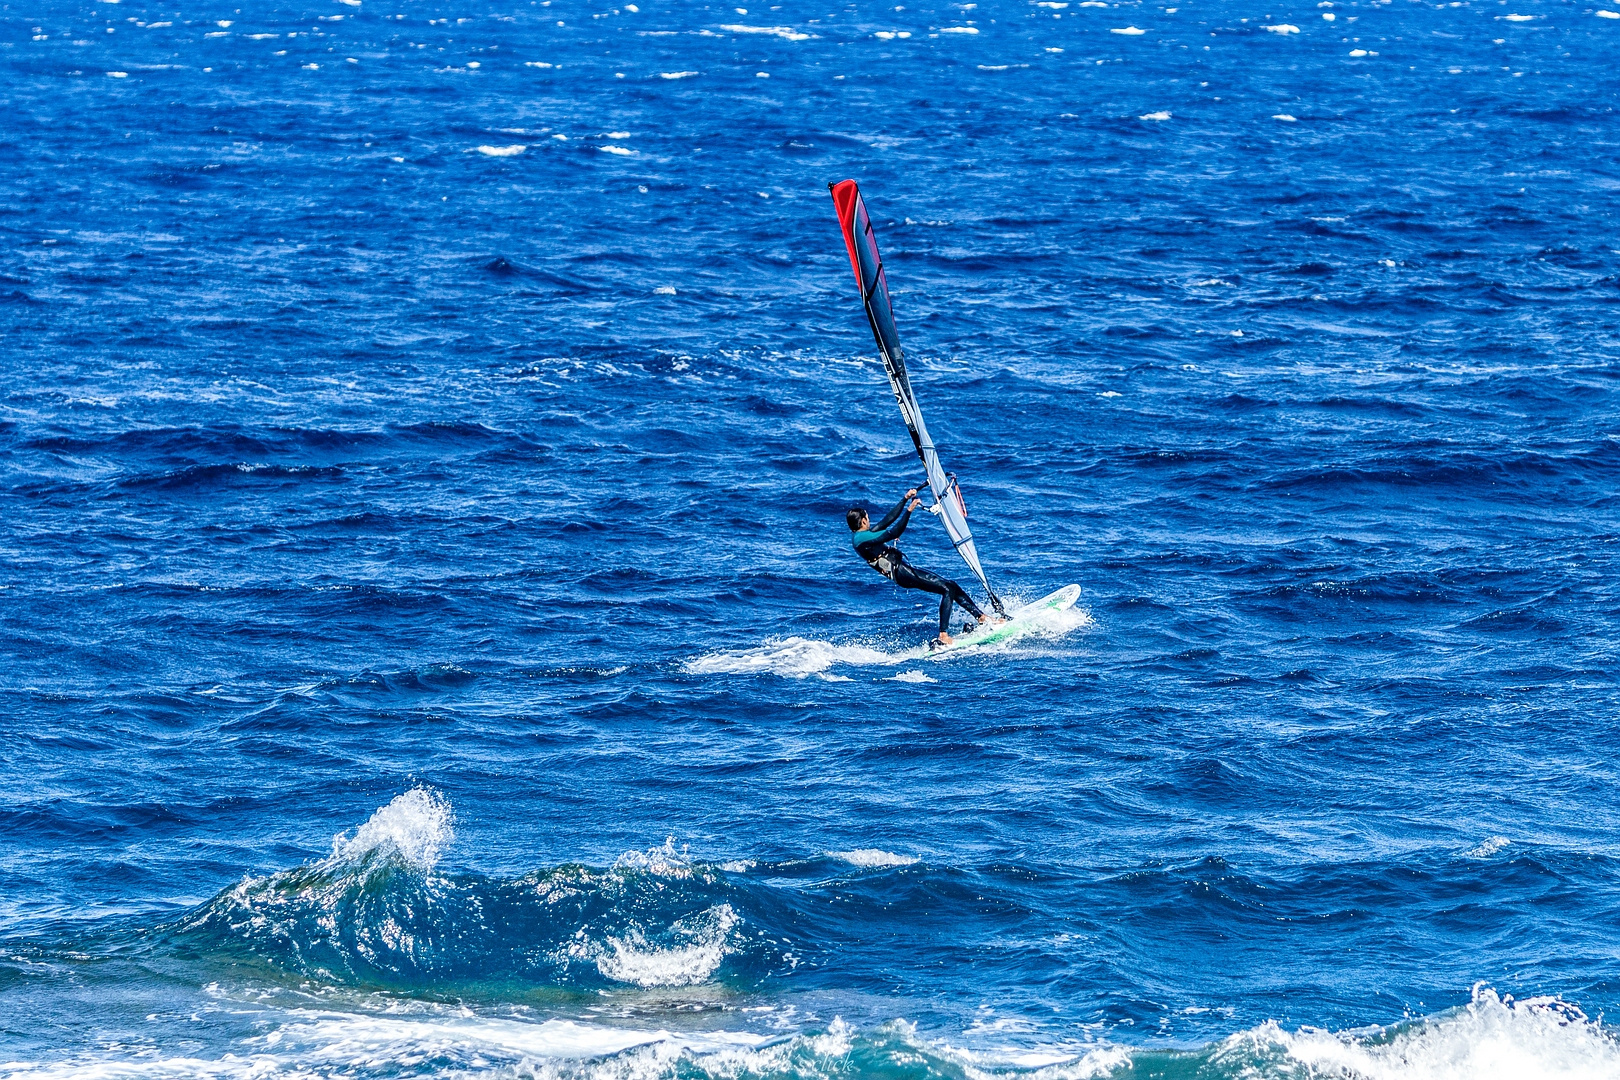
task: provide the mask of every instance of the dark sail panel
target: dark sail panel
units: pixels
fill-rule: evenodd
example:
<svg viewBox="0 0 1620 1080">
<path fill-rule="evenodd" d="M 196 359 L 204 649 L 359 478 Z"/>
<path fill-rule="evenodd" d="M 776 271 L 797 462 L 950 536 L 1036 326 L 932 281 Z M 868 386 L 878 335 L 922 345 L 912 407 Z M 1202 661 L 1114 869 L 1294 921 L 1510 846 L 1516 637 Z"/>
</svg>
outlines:
<svg viewBox="0 0 1620 1080">
<path fill-rule="evenodd" d="M 957 550 L 984 587 L 997 613 L 1005 614 L 1003 605 L 990 586 L 982 569 L 966 519 L 965 505 L 953 474 L 945 474 L 929 436 L 905 368 L 884 271 L 871 223 L 855 181 L 847 180 L 830 187 L 865 310 L 906 426 L 927 472 L 929 486 L 935 501 L 929 510 L 940 517 Z"/>
</svg>

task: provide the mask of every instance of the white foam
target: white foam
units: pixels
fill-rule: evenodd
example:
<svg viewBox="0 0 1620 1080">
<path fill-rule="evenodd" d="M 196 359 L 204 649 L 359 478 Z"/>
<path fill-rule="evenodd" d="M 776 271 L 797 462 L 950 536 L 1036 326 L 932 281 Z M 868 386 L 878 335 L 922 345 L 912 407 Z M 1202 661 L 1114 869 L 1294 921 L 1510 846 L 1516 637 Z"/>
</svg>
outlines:
<svg viewBox="0 0 1620 1080">
<path fill-rule="evenodd" d="M 608 937 L 607 944 L 611 951 L 597 957 L 597 966 L 603 975 L 615 981 L 648 988 L 693 986 L 708 980 L 732 950 L 729 937 L 740 920 L 729 904 L 719 904 L 692 918 L 679 921 L 672 926 L 672 932 L 687 940 L 685 944 L 668 948 L 659 948 L 648 943 L 643 932 L 636 928 L 623 938 Z"/>
<path fill-rule="evenodd" d="M 852 1075 L 863 1071 L 851 1058 L 856 1032 L 836 1016 L 825 1032 L 784 1037 L 729 1030 L 672 1032 L 592 1024 L 558 1018 L 539 1023 L 477 1015 L 465 1007 L 416 1002 L 390 1007 L 388 1015 L 293 1009 L 277 1027 L 243 1040 L 219 1058 L 165 1057 L 123 1046 L 92 1049 L 47 1062 L 8 1061 L 0 1070 L 9 1080 L 267 1080 L 284 1077 L 416 1074 L 429 1061 L 440 1074 L 497 1073 L 604 1080 L 665 1077 L 818 1076 Z M 1551 997 L 1516 1002 L 1479 986 L 1468 1006 L 1400 1025 L 1335 1033 L 1311 1027 L 1288 1033 L 1273 1021 L 1229 1037 L 1197 1053 L 1208 1062 L 1186 1071 L 1266 1080 L 1305 1076 L 1363 1080 L 1611 1080 L 1620 1073 L 1620 1042 L 1575 1007 Z M 1088 1080 L 1117 1074 L 1131 1066 L 1133 1050 L 1107 1043 L 1008 1046 L 1002 1049 L 965 1049 L 921 1038 L 914 1026 L 900 1020 L 882 1029 L 909 1066 L 923 1065 L 918 1054 L 941 1055 L 970 1080 L 992 1080 L 1013 1074 L 1026 1080 Z"/>
<path fill-rule="evenodd" d="M 833 857 L 838 858 L 855 866 L 865 868 L 887 868 L 914 865 L 921 861 L 918 857 L 897 854 L 873 848 L 828 853 Z"/>
<path fill-rule="evenodd" d="M 550 69 L 554 65 L 548 62 L 536 61 L 525 61 L 525 66 L 542 69 Z"/>
<path fill-rule="evenodd" d="M 799 678 L 820 674 L 837 664 L 861 666 L 892 666 L 918 657 L 923 650 L 912 649 L 892 655 L 864 645 L 840 645 L 796 636 L 778 640 L 770 640 L 757 648 L 711 653 L 688 662 L 684 669 L 691 674 L 770 674 Z"/>
<path fill-rule="evenodd" d="M 333 838 L 331 860 L 357 863 L 371 855 L 396 854 L 408 863 L 422 870 L 430 870 L 454 837 L 452 807 L 442 795 L 424 788 L 416 788 L 397 796 L 387 805 L 379 809 L 351 836 L 341 832 Z"/>
<path fill-rule="evenodd" d="M 920 684 L 937 682 L 934 678 L 919 670 L 907 670 L 890 677 L 887 681 Z"/>
<path fill-rule="evenodd" d="M 1507 837 L 1498 835 L 1490 837 L 1471 849 L 1463 853 L 1464 858 L 1480 859 L 1487 858 L 1512 843 Z"/>
<path fill-rule="evenodd" d="M 975 35 L 980 32 L 978 28 L 966 26 L 952 26 L 950 27 L 941 27 L 939 32 L 944 33 L 954 33 Z"/>
<path fill-rule="evenodd" d="M 620 854 L 611 868 L 617 871 L 632 870 L 668 877 L 687 878 L 693 876 L 692 864 L 686 849 L 676 850 L 673 836 L 667 837 L 663 846 L 642 851 L 631 851 Z"/>
<path fill-rule="evenodd" d="M 1141 115 L 1137 118 L 1140 120 L 1147 121 L 1166 121 L 1172 119 L 1172 113 L 1168 111 L 1159 111 Z"/>
<path fill-rule="evenodd" d="M 1129 36 L 1141 36 L 1147 32 L 1133 25 L 1122 28 L 1114 28 L 1110 30 L 1110 33 Z"/>
<path fill-rule="evenodd" d="M 1368 1036 L 1367 1032 L 1332 1033 L 1312 1028 L 1289 1034 L 1272 1022 L 1224 1041 L 1215 1058 L 1236 1055 L 1273 1057 L 1277 1050 L 1315 1076 L 1336 1076 L 1366 1080 L 1610 1080 L 1620 1074 L 1620 1043 L 1576 1008 L 1555 998 L 1533 998 L 1518 1003 L 1480 984 L 1467 1007 Z"/>
<path fill-rule="evenodd" d="M 1297 118 L 1290 114 L 1274 114 L 1271 118 L 1279 121 L 1291 123 L 1297 122 Z"/>
<path fill-rule="evenodd" d="M 1610 11 L 1611 10 L 1600 9 L 1595 12 L 1596 17 L 1607 19 L 1620 19 L 1620 12 Z"/>
<path fill-rule="evenodd" d="M 637 153 L 635 150 L 617 145 L 604 145 L 598 148 L 603 152 L 620 156 L 631 156 Z"/>
<path fill-rule="evenodd" d="M 677 295 L 677 290 L 672 286 L 658 286 L 653 291 L 654 295 L 669 296 Z"/>
<path fill-rule="evenodd" d="M 659 74 L 660 79 L 673 80 L 688 78 L 696 76 L 701 73 L 695 71 L 677 71 L 673 72 L 664 72 Z"/>
<path fill-rule="evenodd" d="M 1517 14 L 1508 14 L 1508 15 L 1496 17 L 1502 20 L 1513 22 L 1523 22 L 1532 21 L 1536 16 Z"/>
<path fill-rule="evenodd" d="M 1297 34 L 1301 32 L 1297 25 L 1284 23 L 1280 24 L 1262 25 L 1264 30 L 1282 35 Z"/>
<path fill-rule="evenodd" d="M 245 1040 L 240 1050 L 213 1060 L 190 1057 L 124 1056 L 131 1052 L 121 1046 L 48 1063 L 7 1062 L 0 1068 L 7 1077 L 43 1080 L 222 1080 L 263 1080 L 283 1076 L 304 1080 L 316 1076 L 374 1075 L 380 1065 L 390 1073 L 415 1075 L 424 1061 L 448 1061 L 469 1070 L 486 1073 L 493 1062 L 513 1067 L 529 1062 L 592 1062 L 628 1053 L 649 1055 L 651 1068 L 626 1075 L 659 1075 L 687 1055 L 701 1057 L 747 1055 L 773 1038 L 744 1031 L 682 1032 L 611 1027 L 558 1019 L 537 1023 L 475 1015 L 462 1008 L 427 1006 L 431 1014 L 423 1018 L 292 1010 L 289 1023 Z M 601 1075 L 619 1075 L 610 1068 Z"/>
<path fill-rule="evenodd" d="M 525 152 L 527 148 L 525 144 L 514 144 L 502 146 L 481 145 L 476 148 L 477 152 L 491 157 L 506 157 L 519 155 Z"/>
<path fill-rule="evenodd" d="M 733 33 L 750 34 L 761 34 L 775 36 L 791 41 L 801 41 L 811 39 L 814 35 L 797 31 L 789 27 L 777 26 L 766 27 L 737 24 L 723 24 L 719 28 Z"/>
</svg>

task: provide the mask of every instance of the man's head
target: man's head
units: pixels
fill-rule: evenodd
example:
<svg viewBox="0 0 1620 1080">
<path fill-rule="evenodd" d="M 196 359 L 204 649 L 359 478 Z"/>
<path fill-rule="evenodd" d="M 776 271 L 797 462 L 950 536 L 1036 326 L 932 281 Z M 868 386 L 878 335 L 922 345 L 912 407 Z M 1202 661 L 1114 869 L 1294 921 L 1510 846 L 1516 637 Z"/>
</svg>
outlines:
<svg viewBox="0 0 1620 1080">
<path fill-rule="evenodd" d="M 858 532 L 866 529 L 869 522 L 867 511 L 861 507 L 857 506 L 849 509 L 846 514 L 846 520 L 851 532 Z"/>
</svg>

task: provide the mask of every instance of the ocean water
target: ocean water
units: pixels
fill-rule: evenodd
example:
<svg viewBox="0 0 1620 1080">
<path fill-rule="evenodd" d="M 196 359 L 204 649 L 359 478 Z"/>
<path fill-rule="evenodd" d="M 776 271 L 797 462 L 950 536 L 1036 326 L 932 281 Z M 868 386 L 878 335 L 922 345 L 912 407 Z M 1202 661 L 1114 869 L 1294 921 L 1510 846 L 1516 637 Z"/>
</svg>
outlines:
<svg viewBox="0 0 1620 1080">
<path fill-rule="evenodd" d="M 0 26 L 0 1078 L 296 1078 L 1356 1078 L 1620 1078 L 1620 587 L 1620 11 L 1548 0 L 928 4 L 314 0 L 309 5 L 12 0 Z M 928 659 L 934 600 L 891 588 L 848 550 L 847 506 L 883 508 L 922 478 L 863 320 L 826 182 L 861 180 L 879 235 L 915 385 L 948 468 L 958 471 L 988 574 L 1010 599 L 1081 585 L 1077 609 L 1003 645 Z M 933 519 L 919 514 L 903 543 L 918 564 L 970 581 Z"/>
</svg>

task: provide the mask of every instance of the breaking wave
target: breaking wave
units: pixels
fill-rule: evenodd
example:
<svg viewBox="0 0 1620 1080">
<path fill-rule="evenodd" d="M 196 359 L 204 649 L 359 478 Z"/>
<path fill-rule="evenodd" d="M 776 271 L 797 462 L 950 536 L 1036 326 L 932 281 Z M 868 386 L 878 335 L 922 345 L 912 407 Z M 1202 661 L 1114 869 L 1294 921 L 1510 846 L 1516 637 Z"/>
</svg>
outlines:
<svg viewBox="0 0 1620 1080">
<path fill-rule="evenodd" d="M 756 941 L 738 906 L 747 896 L 715 868 L 693 864 L 670 843 L 648 852 L 629 852 L 606 870 L 569 864 L 510 879 L 438 873 L 438 859 L 453 837 L 451 806 L 441 795 L 419 788 L 396 798 L 353 833 L 335 837 L 331 856 L 295 869 L 242 880 L 171 926 L 167 931 L 188 946 L 248 959 L 270 970 L 344 986 L 471 992 L 479 986 L 520 984 L 586 990 L 622 985 L 646 988 L 692 986 L 719 979 L 749 984 L 784 962 L 774 946 Z"/>
<path fill-rule="evenodd" d="M 9 1063 L 7 1076 L 55 1080 L 72 1076 L 209 1078 L 240 1080 L 319 1075 L 364 1078 L 415 1075 L 430 1061 L 436 1075 L 488 1074 L 568 1080 L 751 1080 L 768 1077 L 805 1080 L 857 1077 L 902 1080 L 1079 1080 L 1155 1076 L 1204 1080 L 1604 1080 L 1620 1074 L 1620 1046 L 1613 1034 L 1559 998 L 1517 1001 L 1480 986 L 1462 1008 L 1388 1027 L 1335 1032 L 1306 1028 L 1289 1033 L 1273 1021 L 1195 1050 L 1151 1049 L 1095 1040 L 970 1047 L 961 1039 L 932 1037 L 899 1020 L 860 1029 L 838 1018 L 816 1029 L 793 1032 L 670 1029 L 551 1018 L 542 1022 L 476 1015 L 461 1007 L 420 1004 L 409 1011 L 379 1014 L 290 1010 L 269 1030 L 241 1040 L 235 1053 L 212 1059 L 141 1054 L 117 1046 L 46 1064 Z"/>
</svg>

